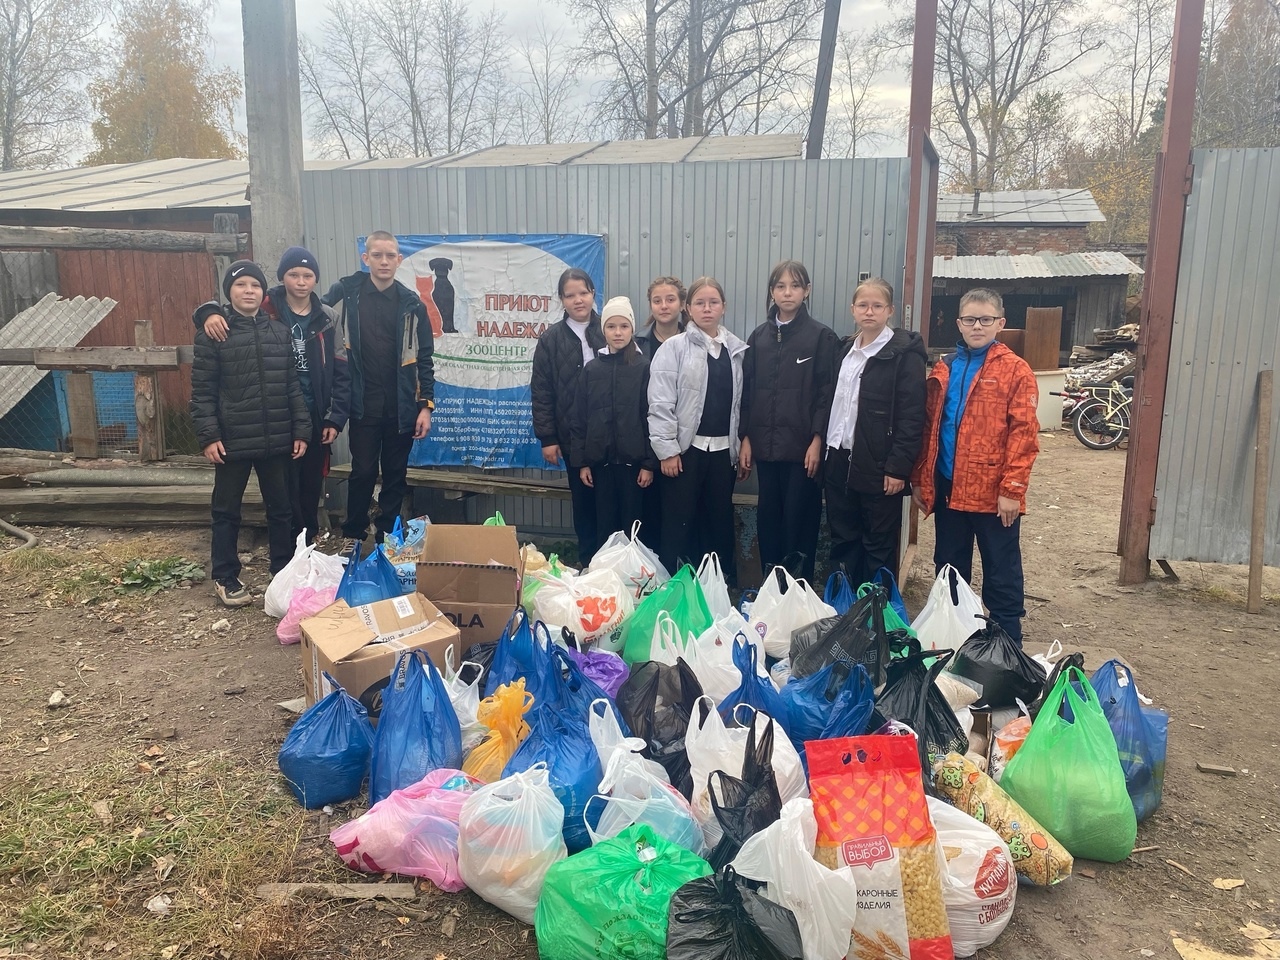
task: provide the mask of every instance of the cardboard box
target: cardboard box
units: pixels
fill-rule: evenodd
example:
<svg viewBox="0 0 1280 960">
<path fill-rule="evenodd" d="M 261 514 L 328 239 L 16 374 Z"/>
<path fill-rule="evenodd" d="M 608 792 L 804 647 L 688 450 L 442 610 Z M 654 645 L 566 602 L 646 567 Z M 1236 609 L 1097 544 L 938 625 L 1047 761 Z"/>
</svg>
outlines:
<svg viewBox="0 0 1280 960">
<path fill-rule="evenodd" d="M 439 670 L 444 671 L 446 650 L 453 644 L 461 655 L 459 631 L 429 600 L 416 593 L 351 608 L 341 600 L 301 623 L 301 660 L 307 706 L 330 693 L 331 687 L 321 674 L 328 672 L 375 717 L 380 713 L 383 690 L 387 685 L 399 655 L 404 650 L 423 649 Z"/>
<path fill-rule="evenodd" d="M 522 561 L 515 527 L 505 526 L 431 524 L 428 528 L 422 555 L 417 565 L 417 591 L 429 599 L 460 631 L 462 647 L 497 640 L 519 602 L 522 578 Z"/>
</svg>

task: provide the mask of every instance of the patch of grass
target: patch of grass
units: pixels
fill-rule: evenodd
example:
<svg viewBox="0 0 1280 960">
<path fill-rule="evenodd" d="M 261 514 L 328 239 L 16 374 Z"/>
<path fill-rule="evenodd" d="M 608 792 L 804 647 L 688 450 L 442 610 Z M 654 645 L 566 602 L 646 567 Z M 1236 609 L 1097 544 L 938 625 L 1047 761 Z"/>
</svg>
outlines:
<svg viewBox="0 0 1280 960">
<path fill-rule="evenodd" d="M 42 573 L 65 566 L 65 560 L 60 554 L 61 552 L 38 546 L 27 549 L 8 553 L 0 556 L 0 573 L 12 576 L 33 573 Z"/>
<path fill-rule="evenodd" d="M 196 759 L 185 768 L 150 771 L 123 753 L 92 768 L 70 773 L 54 784 L 29 773 L 0 793 L 0 947 L 20 950 L 33 941 L 53 956 L 83 956 L 89 946 L 111 940 L 119 944 L 115 956 L 157 956 L 165 946 L 177 945 L 178 955 L 227 956 L 257 960 L 288 960 L 317 947 L 323 906 L 265 905 L 252 897 L 257 884 L 290 879 L 306 816 L 265 767 L 253 769 L 217 755 Z M 167 917 L 147 911 L 146 903 L 162 893 L 172 900 Z M 342 871 L 336 858 L 325 858 L 321 870 L 334 875 Z"/>
</svg>

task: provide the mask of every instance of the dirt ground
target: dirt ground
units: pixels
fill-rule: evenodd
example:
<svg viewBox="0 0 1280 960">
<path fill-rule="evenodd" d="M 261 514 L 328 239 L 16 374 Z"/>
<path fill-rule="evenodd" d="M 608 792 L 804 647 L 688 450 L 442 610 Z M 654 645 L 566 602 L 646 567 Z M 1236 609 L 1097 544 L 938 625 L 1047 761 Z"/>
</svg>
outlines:
<svg viewBox="0 0 1280 960">
<path fill-rule="evenodd" d="M 35 927 L 33 899 L 66 892 L 67 878 L 30 866 L 55 859 L 31 848 L 17 822 L 34 800 L 62 789 L 86 811 L 93 800 L 89 770 L 113 770 L 116 805 L 178 783 L 215 757 L 267 799 L 284 797 L 273 759 L 291 720 L 276 704 L 301 694 L 297 648 L 280 646 L 260 606 L 225 612 L 204 583 L 137 599 L 93 588 L 68 562 L 49 569 L 9 572 L 0 601 L 0 954 L 40 957 L 329 957 L 516 958 L 537 956 L 531 930 L 467 894 L 422 893 L 415 903 L 385 911 L 349 904 L 321 904 L 270 919 L 291 931 L 268 947 L 186 939 L 173 916 L 151 918 L 142 904 L 164 891 L 180 906 L 208 893 L 177 863 L 170 873 L 142 860 L 116 893 L 96 883 L 82 896 L 102 899 L 77 932 Z M 1014 920 L 983 960 L 1148 957 L 1177 958 L 1170 931 L 1232 953 L 1254 955 L 1239 929 L 1251 922 L 1270 929 L 1280 926 L 1280 806 L 1277 802 L 1280 714 L 1273 699 L 1280 676 L 1280 571 L 1266 571 L 1267 604 L 1261 617 L 1244 614 L 1244 569 L 1175 562 L 1180 581 L 1155 580 L 1136 588 L 1117 587 L 1116 539 L 1124 454 L 1086 451 L 1069 434 L 1043 435 L 1022 532 L 1028 591 L 1027 649 L 1034 654 L 1059 639 L 1066 651 L 1083 650 L 1090 670 L 1116 655 L 1133 665 L 1142 691 L 1172 713 L 1164 804 L 1139 830 L 1138 846 L 1155 848 L 1116 864 L 1077 864 L 1077 875 L 1054 889 L 1020 888 Z M 362 879 L 342 872 L 327 840 L 327 830 L 352 812 L 304 813 L 278 805 L 228 822 L 233 845 L 240 832 L 262 844 L 261 815 L 281 856 L 257 872 L 257 880 Z M 187 556 L 201 561 L 208 553 L 205 531 L 160 530 L 141 533 L 40 529 L 41 545 L 57 557 Z M 227 931 L 263 922 L 251 889 L 240 889 L 223 874 Z M 919 610 L 932 576 L 928 522 L 905 596 L 912 614 Z M 243 578 L 260 591 L 268 577 L 260 545 Z M 1226 778 L 1196 771 L 1197 760 L 1232 767 L 1239 775 Z M 125 940 L 124 930 L 153 930 L 150 949 Z M 231 780 L 205 777 L 200 790 L 222 791 Z M 68 705 L 53 710 L 47 704 L 53 691 L 62 690 Z M 1244 880 L 1235 891 L 1214 888 L 1217 878 Z"/>
</svg>

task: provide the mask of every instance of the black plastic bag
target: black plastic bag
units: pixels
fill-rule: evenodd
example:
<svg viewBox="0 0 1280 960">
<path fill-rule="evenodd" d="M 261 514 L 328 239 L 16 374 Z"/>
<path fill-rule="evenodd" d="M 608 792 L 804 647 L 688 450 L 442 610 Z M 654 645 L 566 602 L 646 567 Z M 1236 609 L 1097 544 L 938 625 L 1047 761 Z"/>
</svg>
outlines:
<svg viewBox="0 0 1280 960">
<path fill-rule="evenodd" d="M 1053 688 L 1062 672 L 1069 667 L 1074 667 L 1084 673 L 1084 652 L 1078 652 L 1059 657 L 1045 684 L 1041 693 L 1029 707 L 1028 713 L 1033 722 L 1043 706 L 1045 697 Z M 1083 692 L 1077 683 L 1077 689 L 1083 697 Z M 1068 703 L 1064 697 L 1064 707 Z"/>
<path fill-rule="evenodd" d="M 917 736 L 922 768 L 926 773 L 926 783 L 931 779 L 927 772 L 932 770 L 932 759 L 945 757 L 950 752 L 965 754 L 968 750 L 968 739 L 955 714 L 934 681 L 953 655 L 951 650 L 933 650 L 920 652 L 917 640 L 912 653 L 889 664 L 886 684 L 875 702 L 876 712 L 885 719 L 897 720 L 910 726 Z M 924 661 L 936 657 L 932 666 L 926 667 Z"/>
<path fill-rule="evenodd" d="M 645 741 L 646 747 L 642 755 L 661 764 L 666 771 L 671 783 L 687 800 L 693 796 L 693 786 L 685 740 L 690 718 L 697 701 L 704 693 L 692 669 L 681 657 L 673 667 L 650 660 L 637 664 L 619 690 L 616 704 L 631 734 Z"/>
<path fill-rule="evenodd" d="M 709 776 L 708 791 L 713 813 L 722 828 L 721 838 L 707 858 L 714 869 L 722 869 L 732 862 L 747 839 L 779 819 L 782 804 L 771 762 L 774 744 L 775 724 L 768 724 L 757 745 L 755 723 L 749 728 L 741 780 L 722 771 L 715 771 Z"/>
<path fill-rule="evenodd" d="M 793 632 L 790 650 L 791 676 L 798 679 L 807 677 L 833 662 L 862 663 L 876 688 L 884 682 L 890 657 L 889 635 L 885 625 L 884 611 L 888 601 L 885 589 L 876 583 L 860 597 L 843 617 L 827 618 Z"/>
<path fill-rule="evenodd" d="M 488 673 L 492 664 L 498 645 L 497 640 L 470 645 L 463 653 L 463 661 L 477 664 L 482 668 L 484 673 Z"/>
<path fill-rule="evenodd" d="M 1012 640 L 997 622 L 985 617 L 986 626 L 961 644 L 948 668 L 948 672 L 967 681 L 979 691 L 979 704 L 993 708 L 1014 707 L 1020 699 L 1023 703 L 1031 703 L 1039 697 L 1045 688 L 1045 673 L 1041 665 L 1027 655 L 1019 644 Z"/>
<path fill-rule="evenodd" d="M 803 948 L 797 922 L 793 912 L 757 893 L 729 867 L 713 875 L 693 880 L 680 887 L 672 897 L 669 905 L 666 960 L 803 960 Z"/>
</svg>

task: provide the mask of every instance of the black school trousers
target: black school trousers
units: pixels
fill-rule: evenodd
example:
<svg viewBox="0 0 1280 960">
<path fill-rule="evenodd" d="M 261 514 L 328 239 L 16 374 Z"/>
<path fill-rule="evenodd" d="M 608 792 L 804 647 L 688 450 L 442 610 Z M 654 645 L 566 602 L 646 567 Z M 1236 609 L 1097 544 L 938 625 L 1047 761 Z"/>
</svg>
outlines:
<svg viewBox="0 0 1280 960">
<path fill-rule="evenodd" d="M 819 478 L 809 478 L 802 462 L 756 460 L 755 465 L 758 471 L 758 491 L 757 524 L 762 572 L 767 576 L 772 567 L 789 562 L 799 569 L 791 569 L 792 574 L 813 583 L 818 535 L 821 520 L 822 490 Z"/>
<path fill-rule="evenodd" d="M 379 512 L 375 525 L 376 541 L 381 542 L 392 529 L 401 510 L 407 489 L 408 460 L 413 444 L 413 433 L 400 433 L 398 417 L 371 417 L 351 420 L 349 424 L 349 442 L 351 462 L 346 516 L 342 528 L 344 537 L 364 540 L 368 533 L 370 505 L 381 467 L 381 490 L 378 498 Z"/>
<path fill-rule="evenodd" d="M 307 544 L 314 543 L 319 527 L 319 506 L 329 451 L 321 442 L 321 431 L 316 427 L 308 443 L 307 450 L 303 457 L 290 462 L 290 494 L 292 513 L 292 526 L 291 535 L 295 543 L 299 534 L 305 529 Z"/>
<path fill-rule="evenodd" d="M 614 532 L 623 531 L 629 535 L 634 523 L 642 519 L 646 489 L 639 486 L 637 480 L 641 468 L 636 464 L 602 463 L 591 466 L 596 510 L 596 534 L 598 538 L 597 550 Z"/>
<path fill-rule="evenodd" d="M 660 560 L 673 576 L 686 561 L 696 567 L 707 552 L 718 553 L 728 584 L 736 584 L 733 495 L 737 475 L 728 450 L 709 452 L 691 446 L 681 454 L 682 472 L 674 478 L 659 474 L 663 524 Z"/>
<path fill-rule="evenodd" d="M 571 498 L 573 522 L 579 550 L 579 566 L 584 568 L 589 564 L 600 544 L 597 523 L 597 498 L 596 491 L 581 481 L 578 469 L 567 467 L 567 478 Z"/>
<path fill-rule="evenodd" d="M 839 569 L 842 565 L 854 589 L 870 580 L 881 566 L 887 567 L 897 579 L 903 499 L 908 487 L 898 494 L 868 493 L 852 490 L 847 486 L 850 450 L 828 448 L 824 471 L 824 489 L 827 521 L 831 538 L 829 573 Z"/>
<path fill-rule="evenodd" d="M 290 455 L 278 455 L 256 459 L 234 460 L 215 465 L 214 486 L 211 501 L 211 578 L 216 581 L 224 581 L 238 578 L 241 568 L 238 552 L 238 538 L 241 522 L 243 496 L 251 470 L 255 473 L 263 499 L 268 528 L 270 572 L 274 575 L 288 563 L 293 554 L 293 540 L 290 535 L 292 514 L 289 490 Z"/>
<path fill-rule="evenodd" d="M 974 540 L 981 556 L 983 577 L 981 595 L 990 617 L 1000 625 L 1012 639 L 1022 644 L 1022 618 L 1026 616 L 1023 567 L 1020 545 L 1020 517 L 1006 528 L 996 513 L 978 513 L 953 510 L 947 505 L 952 485 L 951 480 L 938 473 L 936 477 L 935 536 L 935 574 L 950 563 L 966 581 L 971 581 Z"/>
</svg>

